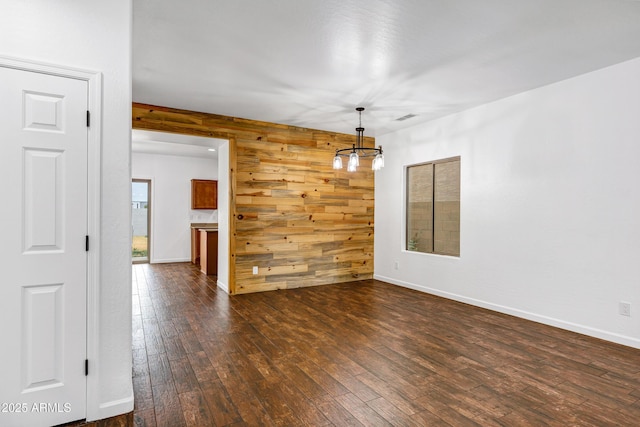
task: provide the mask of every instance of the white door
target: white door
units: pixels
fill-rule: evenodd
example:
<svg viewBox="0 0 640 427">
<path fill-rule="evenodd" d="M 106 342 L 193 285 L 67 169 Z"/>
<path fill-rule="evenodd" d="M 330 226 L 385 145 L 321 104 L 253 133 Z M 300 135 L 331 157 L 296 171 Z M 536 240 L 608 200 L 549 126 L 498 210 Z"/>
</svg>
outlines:
<svg viewBox="0 0 640 427">
<path fill-rule="evenodd" d="M 0 66 L 0 335 L 0 426 L 48 426 L 86 418 L 86 379 L 85 375 L 87 254 L 85 244 L 87 229 L 87 127 L 88 83 L 82 80 L 8 68 Z"/>
</svg>

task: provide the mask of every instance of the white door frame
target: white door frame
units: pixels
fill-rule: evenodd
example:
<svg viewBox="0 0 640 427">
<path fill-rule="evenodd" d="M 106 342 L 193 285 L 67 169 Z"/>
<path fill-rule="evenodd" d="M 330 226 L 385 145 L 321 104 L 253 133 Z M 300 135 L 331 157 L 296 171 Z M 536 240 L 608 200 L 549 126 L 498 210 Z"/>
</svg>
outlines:
<svg viewBox="0 0 640 427">
<path fill-rule="evenodd" d="M 86 418 L 88 421 L 100 418 L 100 402 L 99 389 L 100 381 L 98 370 L 100 341 L 99 328 L 100 246 L 101 206 L 101 137 L 102 113 L 101 109 L 102 101 L 102 74 L 98 72 L 65 67 L 39 62 L 0 56 L 0 65 L 5 67 L 86 81 L 88 85 L 88 106 L 91 118 L 88 131 L 87 174 L 87 228 L 90 244 L 87 256 L 87 358 L 89 362 L 89 374 L 87 378 Z"/>
</svg>

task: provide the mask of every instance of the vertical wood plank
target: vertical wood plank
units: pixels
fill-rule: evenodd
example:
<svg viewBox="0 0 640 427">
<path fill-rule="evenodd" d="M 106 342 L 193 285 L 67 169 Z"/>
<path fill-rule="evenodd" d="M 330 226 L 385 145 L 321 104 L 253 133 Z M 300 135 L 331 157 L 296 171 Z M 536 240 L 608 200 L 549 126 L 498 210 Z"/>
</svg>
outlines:
<svg viewBox="0 0 640 427">
<path fill-rule="evenodd" d="M 228 290 L 231 295 L 236 294 L 236 247 L 237 243 L 236 220 L 236 189 L 237 171 L 236 138 L 232 136 L 229 139 L 229 207 L 227 214 L 229 223 L 229 252 L 228 256 L 229 262 L 229 279 Z"/>
<path fill-rule="evenodd" d="M 362 159 L 358 172 L 334 171 L 331 163 L 336 149 L 352 147 L 356 136 L 278 124 L 134 103 L 132 110 L 132 128 L 225 138 L 229 140 L 230 205 L 229 210 L 229 293 L 238 294 L 354 281 L 373 278 L 374 196 L 374 173 L 370 168 L 370 159 Z M 368 147 L 376 146 L 374 138 L 366 137 L 364 143 Z M 259 273 L 252 272 L 256 266 Z"/>
</svg>

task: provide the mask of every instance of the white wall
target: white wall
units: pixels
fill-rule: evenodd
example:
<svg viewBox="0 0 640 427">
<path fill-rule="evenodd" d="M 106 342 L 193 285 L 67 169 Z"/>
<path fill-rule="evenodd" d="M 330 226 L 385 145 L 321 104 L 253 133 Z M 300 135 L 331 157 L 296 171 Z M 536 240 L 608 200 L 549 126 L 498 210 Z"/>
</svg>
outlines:
<svg viewBox="0 0 640 427">
<path fill-rule="evenodd" d="M 103 76 L 102 105 L 102 117 L 94 117 L 94 121 L 102 119 L 102 165 L 101 236 L 95 236 L 100 245 L 99 311 L 97 321 L 99 328 L 96 359 L 90 361 L 91 372 L 88 381 L 88 419 L 104 418 L 133 410 L 133 394 L 131 374 L 131 306 L 130 221 L 130 177 L 131 45 L 132 5 L 131 0 L 112 2 L 93 0 L 78 1 L 60 0 L 53 2 L 47 0 L 15 1 L 3 0 L 1 4 L 0 25 L 0 55 L 101 72 Z"/>
<path fill-rule="evenodd" d="M 190 261 L 191 236 L 190 223 L 218 223 L 218 210 L 191 210 L 191 179 L 218 179 L 218 163 L 216 159 L 140 153 L 132 153 L 132 178 L 152 179 L 151 214 L 151 263 L 180 262 Z"/>
<path fill-rule="evenodd" d="M 376 138 L 385 149 L 386 167 L 376 174 L 375 278 L 639 348 L 640 346 L 640 145 L 640 60 L 634 60 L 524 93 L 454 115 Z M 403 175 L 405 165 L 461 155 L 461 257 L 455 258 L 403 251 L 404 217 Z M 618 315 L 619 301 L 631 302 L 631 318 Z"/>
</svg>

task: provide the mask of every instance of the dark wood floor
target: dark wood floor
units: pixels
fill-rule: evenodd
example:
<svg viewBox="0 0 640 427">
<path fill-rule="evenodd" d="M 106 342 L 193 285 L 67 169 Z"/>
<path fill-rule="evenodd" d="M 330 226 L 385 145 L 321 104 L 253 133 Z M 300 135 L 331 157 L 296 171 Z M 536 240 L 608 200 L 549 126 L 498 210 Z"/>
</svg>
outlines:
<svg viewBox="0 0 640 427">
<path fill-rule="evenodd" d="M 269 426 L 346 426 L 357 425 L 380 426 L 512 426 L 531 425 L 640 426 L 640 351 L 372 280 L 352 283 L 230 297 L 189 264 L 133 265 L 133 323 L 135 410 L 132 418 L 138 426 Z"/>
</svg>

